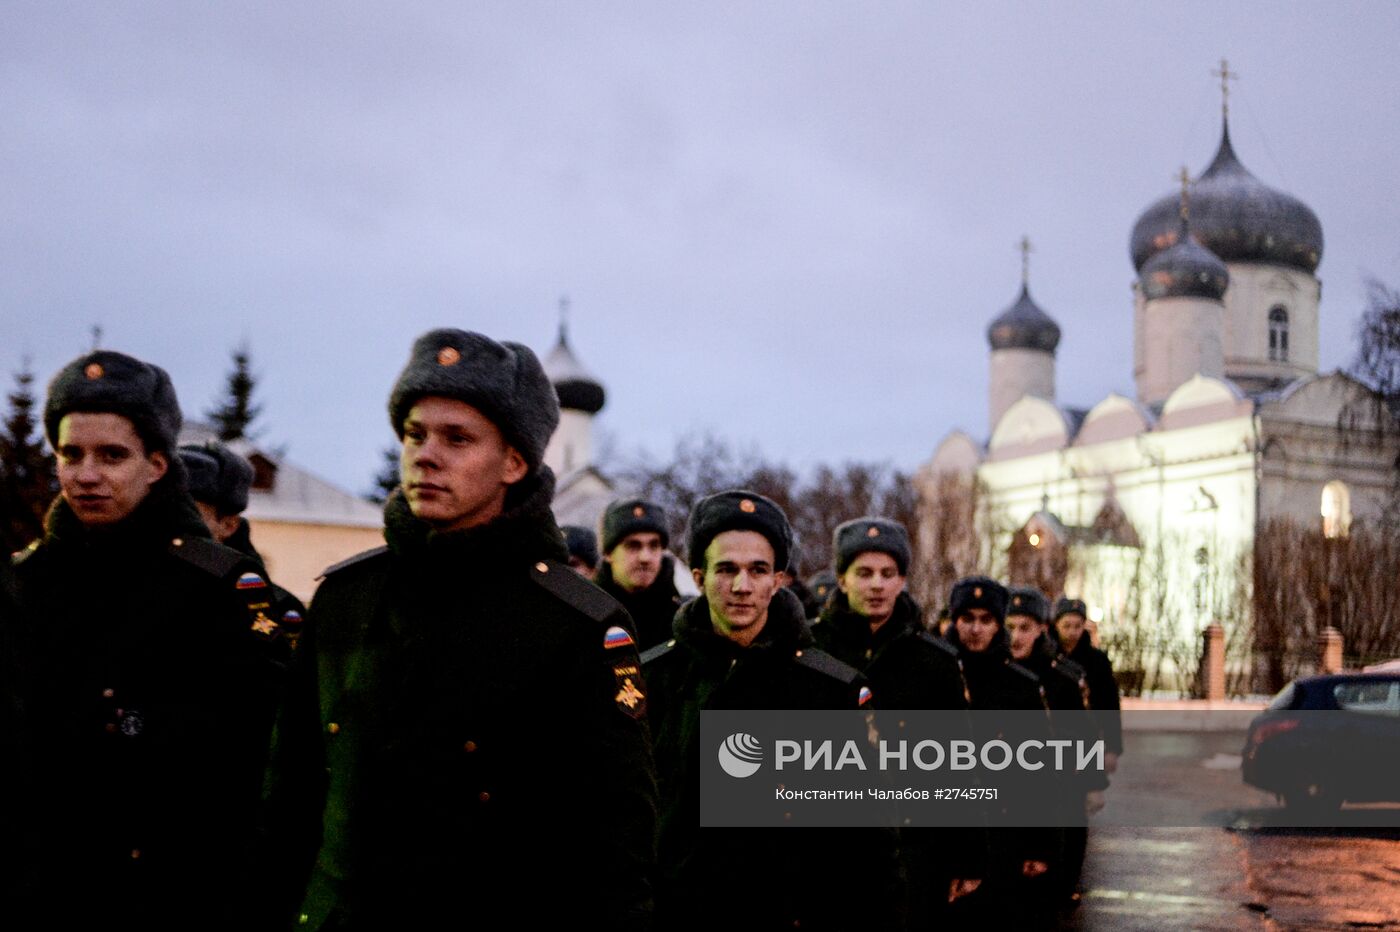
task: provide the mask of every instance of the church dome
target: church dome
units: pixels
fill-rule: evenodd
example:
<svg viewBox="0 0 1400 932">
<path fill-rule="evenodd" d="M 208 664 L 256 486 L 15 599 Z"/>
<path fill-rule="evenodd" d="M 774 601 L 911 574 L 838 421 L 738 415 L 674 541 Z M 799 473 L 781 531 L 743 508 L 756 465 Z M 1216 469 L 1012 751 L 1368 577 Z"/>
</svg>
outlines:
<svg viewBox="0 0 1400 932">
<path fill-rule="evenodd" d="M 1263 184 L 1244 167 L 1233 150 L 1226 123 L 1219 148 L 1209 168 L 1191 185 L 1192 232 L 1203 247 L 1225 262 L 1257 262 L 1284 265 L 1312 274 L 1319 264 L 1323 247 L 1322 227 L 1315 213 L 1300 200 Z M 1131 236 L 1131 253 L 1135 269 L 1142 271 L 1148 260 L 1179 242 L 1177 197 L 1170 194 L 1153 203 L 1139 216 Z"/>
<path fill-rule="evenodd" d="M 988 327 L 988 340 L 993 350 L 1012 349 L 1030 349 L 1054 354 L 1061 336 L 1060 327 L 1030 298 L 1028 285 L 1024 284 L 1016 302 L 993 321 Z"/>
<path fill-rule="evenodd" d="M 555 387 L 561 409 L 576 410 L 594 415 L 603 408 L 605 401 L 605 391 L 603 385 L 590 374 L 575 357 L 567 342 L 565 330 L 561 324 L 558 341 L 542 364 L 545 372 Z"/>
<path fill-rule="evenodd" d="M 1221 302 L 1229 283 L 1229 274 L 1226 265 L 1216 256 L 1197 242 L 1196 237 L 1184 220 L 1179 223 L 1176 241 L 1173 245 L 1151 257 L 1142 267 L 1140 274 L 1141 286 L 1147 299 L 1171 297 L 1199 297 Z"/>
</svg>

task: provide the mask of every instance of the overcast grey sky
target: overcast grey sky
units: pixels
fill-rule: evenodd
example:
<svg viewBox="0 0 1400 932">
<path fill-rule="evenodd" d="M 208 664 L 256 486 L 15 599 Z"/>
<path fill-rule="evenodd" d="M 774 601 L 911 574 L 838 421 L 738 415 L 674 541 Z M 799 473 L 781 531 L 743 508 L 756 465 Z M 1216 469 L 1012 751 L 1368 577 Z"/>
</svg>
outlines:
<svg viewBox="0 0 1400 932">
<path fill-rule="evenodd" d="M 219 394 L 232 345 L 248 339 L 261 377 L 264 439 L 333 481 L 362 492 L 391 436 L 384 401 L 415 335 L 448 324 L 551 348 L 561 293 L 572 297 L 571 343 L 610 392 L 601 423 L 623 449 L 668 453 L 676 436 L 706 429 L 795 464 L 874 458 L 913 468 L 955 426 L 986 434 L 986 324 L 1017 296 L 1020 235 L 1033 238 L 1032 294 L 1060 324 L 1059 400 L 1086 407 L 1114 390 L 1132 394 L 1129 233 L 1139 211 L 1172 188 L 1181 164 L 1201 172 L 1219 142 L 1220 92 L 1210 73 L 1223 54 L 1242 75 L 1230 98 L 1235 151 L 1257 177 L 1308 202 L 1324 224 L 1322 368 L 1347 364 L 1368 274 L 1400 285 L 1400 4 L 1390 3 L 550 3 L 7 3 L 0 7 L 0 375 L 5 383 L 27 354 L 43 380 L 88 346 L 90 325 L 101 323 L 107 346 L 159 362 L 172 373 L 188 416 L 198 416 Z"/>
</svg>

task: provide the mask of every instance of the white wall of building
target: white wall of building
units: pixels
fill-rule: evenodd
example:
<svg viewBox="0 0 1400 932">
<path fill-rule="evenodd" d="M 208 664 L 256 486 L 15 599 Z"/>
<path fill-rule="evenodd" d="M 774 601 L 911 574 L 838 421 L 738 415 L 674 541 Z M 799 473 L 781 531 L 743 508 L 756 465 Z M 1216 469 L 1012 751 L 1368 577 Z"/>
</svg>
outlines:
<svg viewBox="0 0 1400 932">
<path fill-rule="evenodd" d="M 1025 395 L 1055 402 L 1055 363 L 1053 354 L 1044 351 L 1018 348 L 992 350 L 990 354 L 989 425 L 995 426 L 1011 406 Z"/>
</svg>

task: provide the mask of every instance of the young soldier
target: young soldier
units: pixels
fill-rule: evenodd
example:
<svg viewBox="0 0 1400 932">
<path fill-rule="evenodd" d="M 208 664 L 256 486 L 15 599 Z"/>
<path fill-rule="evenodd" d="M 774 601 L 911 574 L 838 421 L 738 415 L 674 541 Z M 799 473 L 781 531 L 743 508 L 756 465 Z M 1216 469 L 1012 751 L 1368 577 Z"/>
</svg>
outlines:
<svg viewBox="0 0 1400 932">
<path fill-rule="evenodd" d="M 201 517 L 214 540 L 255 560 L 267 576 L 265 563 L 253 545 L 248 523 L 241 515 L 247 509 L 254 473 L 252 465 L 243 457 L 218 441 L 180 446 L 178 453 L 187 474 L 187 486 Z M 267 613 L 276 619 L 293 649 L 299 640 L 305 608 L 295 596 L 270 581 L 271 596 Z"/>
<path fill-rule="evenodd" d="M 592 580 L 596 574 L 600 559 L 596 534 L 590 529 L 575 525 L 565 525 L 561 527 L 568 554 L 568 565 L 586 579 Z"/>
<path fill-rule="evenodd" d="M 644 659 L 662 788 L 663 810 L 659 852 L 658 929 L 708 930 L 737 925 L 748 930 L 889 928 L 897 919 L 900 892 L 893 839 L 882 831 L 813 829 L 736 830 L 699 829 L 699 719 L 703 709 L 857 709 L 869 701 L 870 692 L 859 672 L 813 647 L 798 598 L 779 584 L 779 571 L 787 565 L 792 534 L 786 516 L 774 502 L 748 490 L 722 492 L 697 502 L 690 517 L 687 548 L 693 575 L 703 594 L 685 605 L 676 616 L 675 638 L 647 652 Z"/>
<path fill-rule="evenodd" d="M 601 526 L 603 562 L 595 578 L 596 584 L 623 605 L 635 626 L 640 649 L 644 651 L 670 638 L 672 620 L 682 599 L 676 588 L 674 560 L 664 552 L 669 543 L 665 512 L 658 504 L 642 499 L 626 499 L 610 503 L 603 516 Z"/>
<path fill-rule="evenodd" d="M 1087 610 L 1083 600 L 1061 597 L 1055 604 L 1054 621 L 1061 648 L 1066 655 L 1084 670 L 1089 693 L 1090 708 L 1099 713 L 1096 717 L 1106 742 L 1105 762 L 1109 773 L 1114 772 L 1123 749 L 1119 694 L 1111 661 L 1104 652 L 1093 646 L 1089 637 L 1085 636 Z"/>
<path fill-rule="evenodd" d="M 985 713 L 996 711 L 1046 711 L 1043 691 L 1036 675 L 1012 661 L 1004 628 L 1009 594 L 1003 585 L 983 575 L 960 579 L 953 587 L 949 598 L 950 623 L 946 638 L 957 649 L 969 690 L 969 700 L 977 733 L 996 721 Z M 987 883 L 963 903 L 983 921 L 1034 927 L 1049 922 L 1049 869 L 1058 847 L 1058 834 L 1052 829 L 1016 828 L 994 828 L 990 833 L 992 852 Z M 1049 739 L 1048 721 L 1040 719 L 1042 730 L 1026 737 Z M 1000 735 L 978 734 L 979 742 Z M 1014 822 L 1015 813 L 1003 812 Z"/>
<path fill-rule="evenodd" d="M 817 616 L 820 616 L 820 609 L 825 606 L 826 602 L 832 593 L 838 588 L 836 574 L 828 569 L 819 572 L 810 577 L 806 582 L 806 586 L 811 593 L 814 601 L 817 606 Z"/>
<path fill-rule="evenodd" d="M 904 526 L 882 518 L 866 517 L 843 523 L 834 530 L 833 547 L 838 590 L 831 595 L 814 630 L 818 645 L 866 675 L 885 710 L 967 710 L 967 689 L 954 648 L 925 631 L 921 609 L 905 589 L 911 550 Z M 910 893 L 909 928 L 924 929 L 936 925 L 947 904 L 975 890 L 985 869 L 983 833 L 913 829 L 903 832 L 902 847 Z"/>
<path fill-rule="evenodd" d="M 31 929 L 56 923 L 71 928 L 247 928 L 269 879 L 248 858 L 273 717 L 290 648 L 278 621 L 268 614 L 268 583 L 254 563 L 212 540 L 184 486 L 183 468 L 174 452 L 181 416 L 175 393 L 164 370 L 116 352 L 98 350 L 62 368 L 50 385 L 44 411 L 45 434 L 57 454 L 60 494 L 46 516 L 44 537 L 15 558 L 13 576 L 17 618 L 10 635 L 16 707 L 14 749 L 21 791 L 7 797 L 6 805 L 22 809 L 22 823 L 5 844 L 23 863 L 22 873 L 1 879 L 0 926 Z"/>
<path fill-rule="evenodd" d="M 1119 692 L 1111 662 L 1105 653 L 1094 647 L 1085 632 L 1087 609 L 1083 601 L 1061 597 L 1055 604 L 1054 621 L 1060 647 L 1066 656 L 1084 670 L 1090 708 L 1094 711 L 1096 724 L 1105 742 L 1105 765 L 1107 773 L 1115 773 L 1123 747 Z M 1072 829 L 1065 834 L 1065 859 L 1068 864 L 1082 866 L 1087 848 L 1087 829 Z M 1076 884 L 1069 892 L 1069 908 L 1078 904 L 1081 894 L 1076 873 Z"/>
<path fill-rule="evenodd" d="M 656 807 L 655 780 L 645 719 L 646 699 L 629 622 L 619 605 L 568 567 L 563 539 L 549 509 L 555 479 L 541 458 L 560 416 L 555 391 L 530 349 L 451 328 L 420 336 L 389 398 L 390 422 L 402 440 L 401 485 L 384 506 L 386 545 L 329 569 L 311 607 L 305 651 L 315 658 L 316 683 L 296 698 L 305 713 L 285 722 L 284 792 L 301 793 L 323 772 L 328 776 L 320 850 L 302 910 L 304 928 L 366 930 L 484 924 L 525 928 L 643 928 L 648 918 Z"/>
<path fill-rule="evenodd" d="M 1050 603 L 1039 590 L 1026 587 L 1011 588 L 1006 622 L 1012 659 L 1038 676 L 1044 689 L 1056 737 L 1089 743 L 1100 737 L 1097 725 L 1090 714 L 1089 693 L 1083 668 L 1065 656 L 1048 633 Z M 1073 908 L 1080 901 L 1079 882 L 1085 847 L 1081 840 L 1087 830 L 1081 822 L 1084 817 L 1103 808 L 1107 776 L 1098 770 L 1069 775 L 1055 798 L 1047 799 L 1047 805 L 1055 806 L 1063 815 L 1063 856 L 1053 865 L 1051 882 L 1056 907 Z"/>
</svg>

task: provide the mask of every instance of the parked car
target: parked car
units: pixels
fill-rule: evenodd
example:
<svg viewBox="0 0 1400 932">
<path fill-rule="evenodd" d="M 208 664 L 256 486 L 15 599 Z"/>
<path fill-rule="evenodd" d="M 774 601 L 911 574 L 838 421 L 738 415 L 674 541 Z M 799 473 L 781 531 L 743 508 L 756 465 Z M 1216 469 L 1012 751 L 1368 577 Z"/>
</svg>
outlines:
<svg viewBox="0 0 1400 932">
<path fill-rule="evenodd" d="M 1245 783 L 1279 795 L 1290 809 L 1313 813 L 1336 811 L 1343 802 L 1400 802 L 1400 672 L 1366 672 L 1303 677 L 1287 685 L 1250 724 L 1243 753 L 1242 771 Z"/>
</svg>

